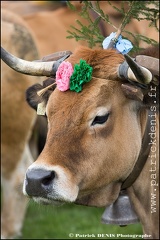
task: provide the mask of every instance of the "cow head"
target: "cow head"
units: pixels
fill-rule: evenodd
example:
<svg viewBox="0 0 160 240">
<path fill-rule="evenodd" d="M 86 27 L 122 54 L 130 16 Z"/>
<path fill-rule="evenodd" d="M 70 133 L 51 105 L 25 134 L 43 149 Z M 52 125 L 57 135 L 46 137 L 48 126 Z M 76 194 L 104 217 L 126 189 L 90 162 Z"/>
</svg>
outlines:
<svg viewBox="0 0 160 240">
<path fill-rule="evenodd" d="M 109 205 L 117 199 L 122 183 L 132 171 L 140 152 L 141 146 L 146 120 L 146 107 L 143 102 L 143 96 L 147 90 L 128 82 L 118 71 L 121 65 L 125 60 L 123 55 L 117 54 L 115 50 L 92 50 L 87 48 L 81 47 L 67 59 L 72 65 L 79 63 L 80 59 L 84 59 L 93 69 L 92 78 L 90 82 L 84 84 L 82 91 L 78 93 L 70 90 L 63 92 L 53 86 L 41 96 L 37 95 L 40 89 L 37 84 L 27 90 L 27 98 L 30 105 L 36 109 L 39 102 L 44 102 L 46 106 L 46 114 L 48 122 L 48 132 L 45 146 L 38 158 L 27 170 L 23 191 L 25 195 L 32 197 L 35 201 L 46 204 L 60 204 L 64 202 L 74 202 L 79 204 L 99 207 Z M 129 69 L 128 73 L 133 80 L 152 78 L 152 74 L 147 75 L 147 73 L 140 75 L 140 77 Z M 49 80 L 54 83 L 54 78 Z"/>
</svg>

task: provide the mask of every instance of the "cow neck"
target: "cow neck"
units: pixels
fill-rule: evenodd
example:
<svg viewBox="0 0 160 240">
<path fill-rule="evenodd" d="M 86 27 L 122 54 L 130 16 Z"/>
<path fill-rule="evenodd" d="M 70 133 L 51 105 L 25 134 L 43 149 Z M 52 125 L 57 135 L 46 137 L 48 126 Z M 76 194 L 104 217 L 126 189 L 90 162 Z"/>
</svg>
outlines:
<svg viewBox="0 0 160 240">
<path fill-rule="evenodd" d="M 132 185 L 138 177 L 140 174 L 148 158 L 150 150 L 151 145 L 149 144 L 150 140 L 150 134 L 149 136 L 150 126 L 150 121 L 151 123 L 149 116 L 151 113 L 150 109 L 148 112 L 148 114 L 147 121 L 144 135 L 142 140 L 142 144 L 140 152 L 138 158 L 134 167 L 131 173 L 130 174 L 122 184 L 121 189 L 122 190 L 126 189 Z"/>
</svg>

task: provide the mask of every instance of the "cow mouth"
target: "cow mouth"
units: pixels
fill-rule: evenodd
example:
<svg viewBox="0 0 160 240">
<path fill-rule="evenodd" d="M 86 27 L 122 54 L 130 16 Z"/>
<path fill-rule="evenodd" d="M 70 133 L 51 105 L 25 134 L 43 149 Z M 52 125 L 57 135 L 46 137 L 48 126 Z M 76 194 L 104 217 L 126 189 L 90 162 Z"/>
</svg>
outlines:
<svg viewBox="0 0 160 240">
<path fill-rule="evenodd" d="M 49 198 L 37 197 L 32 197 L 33 200 L 38 203 L 44 205 L 49 205 L 60 206 L 64 204 L 64 201 L 60 200 L 55 200 L 54 198 L 54 200 Z"/>
</svg>

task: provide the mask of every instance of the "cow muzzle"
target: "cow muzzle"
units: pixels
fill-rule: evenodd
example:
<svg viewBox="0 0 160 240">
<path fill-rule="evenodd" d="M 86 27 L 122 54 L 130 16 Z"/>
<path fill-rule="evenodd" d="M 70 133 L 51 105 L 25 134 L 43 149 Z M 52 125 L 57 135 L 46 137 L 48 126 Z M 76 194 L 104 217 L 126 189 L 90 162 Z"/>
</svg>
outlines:
<svg viewBox="0 0 160 240">
<path fill-rule="evenodd" d="M 73 182 L 69 174 L 60 166 L 54 166 L 50 168 L 41 166 L 37 167 L 31 165 L 28 169 L 26 173 L 26 176 L 24 181 L 23 190 L 24 195 L 29 196 L 27 197 L 33 198 L 34 201 L 44 204 L 50 204 L 57 205 L 61 204 L 65 202 L 74 202 L 76 199 L 78 195 L 79 189 L 77 185 L 73 183 Z"/>
<path fill-rule="evenodd" d="M 52 191 L 53 182 L 55 177 L 55 173 L 56 172 L 43 169 L 30 169 L 32 170 L 28 170 L 26 174 L 25 185 L 25 189 L 28 196 L 37 197 L 42 197 L 46 198 L 48 193 L 51 193 Z"/>
</svg>

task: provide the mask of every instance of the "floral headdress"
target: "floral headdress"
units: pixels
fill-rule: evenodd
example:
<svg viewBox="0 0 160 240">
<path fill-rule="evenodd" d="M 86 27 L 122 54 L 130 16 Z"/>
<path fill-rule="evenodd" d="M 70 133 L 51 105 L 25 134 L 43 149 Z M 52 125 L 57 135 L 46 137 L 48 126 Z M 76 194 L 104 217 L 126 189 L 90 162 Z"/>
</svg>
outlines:
<svg viewBox="0 0 160 240">
<path fill-rule="evenodd" d="M 88 82 L 91 80 L 92 76 L 93 68 L 88 64 L 87 64 L 85 60 L 81 59 L 79 64 L 75 64 L 74 66 L 74 70 L 71 63 L 67 61 L 66 62 L 64 61 L 60 64 L 56 72 L 56 82 L 55 82 L 44 88 L 38 91 L 37 93 L 39 96 L 43 95 L 46 91 L 54 85 L 56 84 L 58 89 L 61 91 L 66 91 L 70 89 L 72 91 L 78 92 L 82 91 L 83 84 Z M 45 106 L 45 102 L 43 101 L 39 103 L 37 109 L 37 114 L 40 115 L 45 115 L 45 110 L 46 112 Z"/>
<path fill-rule="evenodd" d="M 61 91 L 65 91 L 69 89 L 72 91 L 76 91 L 77 93 L 81 91 L 82 91 L 82 87 L 84 83 L 86 83 L 90 81 L 92 77 L 92 73 L 93 69 L 89 64 L 87 64 L 85 60 L 81 59 L 79 64 L 75 64 L 73 70 L 72 64 L 69 62 L 65 62 L 65 61 L 60 64 L 56 73 L 56 80 L 57 88 Z"/>
<path fill-rule="evenodd" d="M 80 63 L 74 65 L 74 70 L 71 63 L 67 61 L 63 61 L 59 66 L 56 72 L 56 82 L 37 92 L 39 96 L 43 94 L 45 91 L 51 87 L 56 84 L 58 89 L 61 91 L 65 91 L 69 90 L 78 92 L 82 91 L 82 87 L 84 83 L 86 83 L 90 81 L 92 77 L 93 68 L 88 64 L 87 64 L 85 60 L 81 59 L 80 58 Z M 120 34 L 120 30 L 115 33 L 112 32 L 109 36 L 105 38 L 102 44 L 103 48 L 106 49 L 111 48 L 115 48 L 119 53 L 123 54 L 127 54 L 133 47 L 132 43 L 128 40 L 124 39 L 123 40 L 121 35 Z"/>
<path fill-rule="evenodd" d="M 72 91 L 80 92 L 82 89 L 83 84 L 90 81 L 92 77 L 92 73 L 93 69 L 89 64 L 87 64 L 85 60 L 81 59 L 79 65 L 75 63 L 74 70 L 71 63 L 70 62 L 66 62 L 64 61 L 60 64 L 56 73 L 56 80 L 57 88 L 61 91 L 66 91 L 69 89 Z M 126 40 L 127 39 L 122 39 L 122 37 L 120 34 L 117 39 L 116 37 L 116 33 L 112 33 L 106 38 L 105 38 L 102 44 L 104 49 L 108 48 L 111 42 L 113 42 L 113 48 L 117 49 L 119 53 L 125 54 L 129 52 L 133 47 L 130 41 Z"/>
<path fill-rule="evenodd" d="M 38 91 L 37 94 L 40 96 L 45 93 L 45 91 L 51 87 L 56 84 L 58 89 L 61 91 L 65 91 L 69 90 L 77 92 L 77 93 L 82 91 L 83 84 L 88 82 L 93 78 L 92 76 L 93 68 L 88 64 L 87 64 L 85 60 L 81 59 L 80 58 L 80 63 L 74 65 L 74 70 L 71 63 L 67 61 L 63 61 L 59 66 L 56 72 L 56 81 L 50 85 L 43 89 Z M 133 47 L 130 41 L 124 39 L 123 40 L 121 35 L 117 33 L 112 33 L 106 38 L 105 38 L 102 44 L 104 49 L 111 48 L 109 47 L 117 49 L 119 53 L 125 54 L 129 52 Z M 44 115 L 45 113 L 45 107 L 44 102 L 42 102 L 38 104 L 37 114 L 40 115 Z"/>
</svg>

